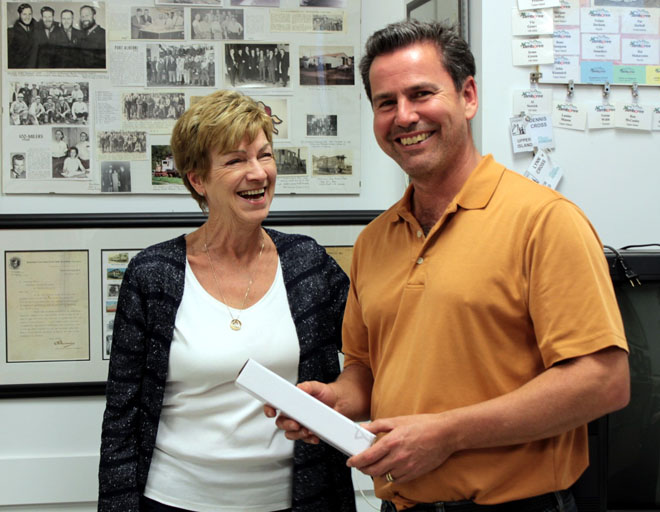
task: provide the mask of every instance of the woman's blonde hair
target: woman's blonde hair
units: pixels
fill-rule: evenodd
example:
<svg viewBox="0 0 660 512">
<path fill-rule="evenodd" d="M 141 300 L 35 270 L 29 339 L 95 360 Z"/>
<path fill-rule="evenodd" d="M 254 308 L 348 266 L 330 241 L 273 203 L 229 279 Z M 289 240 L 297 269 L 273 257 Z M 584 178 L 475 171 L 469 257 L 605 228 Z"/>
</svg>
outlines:
<svg viewBox="0 0 660 512">
<path fill-rule="evenodd" d="M 271 117 L 255 100 L 236 91 L 219 90 L 202 98 L 191 106 L 177 121 L 173 130 L 170 143 L 176 167 L 183 180 L 184 184 L 204 212 L 207 208 L 206 199 L 193 188 L 187 175 L 192 171 L 205 181 L 210 168 L 210 153 L 214 151 L 223 154 L 236 150 L 246 135 L 250 144 L 262 131 L 271 145 L 273 125 Z"/>
</svg>

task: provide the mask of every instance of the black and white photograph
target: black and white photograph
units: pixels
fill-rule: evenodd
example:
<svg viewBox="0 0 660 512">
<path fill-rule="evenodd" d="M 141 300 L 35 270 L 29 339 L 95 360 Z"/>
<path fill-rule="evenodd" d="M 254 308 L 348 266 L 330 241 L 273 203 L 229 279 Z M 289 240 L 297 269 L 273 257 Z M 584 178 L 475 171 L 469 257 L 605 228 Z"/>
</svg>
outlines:
<svg viewBox="0 0 660 512">
<path fill-rule="evenodd" d="M 329 32 L 341 32 L 344 28 L 344 19 L 343 14 L 332 15 L 324 14 L 314 14 L 312 17 L 312 25 L 314 31 Z"/>
<path fill-rule="evenodd" d="M 284 147 L 274 149 L 274 154 L 277 166 L 277 175 L 306 175 L 307 171 L 308 149 L 307 147 Z"/>
<path fill-rule="evenodd" d="M 11 165 L 10 172 L 10 179 L 26 179 L 27 175 L 26 170 L 27 165 L 25 153 L 11 153 L 10 156 Z"/>
<path fill-rule="evenodd" d="M 237 40 L 244 39 L 244 13 L 242 9 L 213 9 L 193 8 L 191 11 L 191 36 L 193 40 Z"/>
<path fill-rule="evenodd" d="M 155 0 L 155 5 L 184 5 L 188 6 L 201 5 L 213 5 L 220 6 L 223 4 L 223 0 Z"/>
<path fill-rule="evenodd" d="M 300 7 L 318 7 L 341 8 L 347 8 L 347 0 L 300 0 Z"/>
<path fill-rule="evenodd" d="M 100 155 L 107 159 L 109 155 L 114 155 L 114 159 L 146 159 L 147 155 L 147 136 L 145 131 L 101 131 L 97 133 L 98 151 Z M 130 104 L 129 108 L 136 110 L 132 113 L 132 117 L 137 117 L 137 102 Z"/>
<path fill-rule="evenodd" d="M 333 149 L 321 151 L 317 150 L 312 152 L 312 171 L 313 175 L 318 176 L 347 175 L 352 175 L 352 155 L 350 150 Z"/>
<path fill-rule="evenodd" d="M 169 145 L 151 145 L 151 159 L 152 185 L 156 186 L 169 185 L 175 184 L 183 186 L 183 181 L 176 168 L 172 151 Z"/>
<path fill-rule="evenodd" d="M 89 82 L 50 82 L 44 83 L 10 82 L 11 98 L 9 109 L 9 125 L 38 125 L 61 124 L 87 124 L 89 115 Z"/>
<path fill-rule="evenodd" d="M 312 115 L 308 114 L 306 121 L 306 135 L 312 137 L 321 136 L 325 137 L 330 136 L 337 136 L 337 115 Z"/>
<path fill-rule="evenodd" d="M 133 121 L 156 120 L 170 119 L 175 120 L 179 118 L 185 110 L 185 97 L 184 93 L 174 92 L 168 93 L 128 93 L 122 94 L 122 117 L 124 121 Z"/>
<path fill-rule="evenodd" d="M 249 6 L 260 7 L 280 7 L 280 0 L 231 0 L 231 6 L 246 6 L 251 7 Z"/>
<path fill-rule="evenodd" d="M 114 283 L 107 285 L 107 296 L 111 298 L 117 298 L 119 294 L 120 284 Z"/>
<path fill-rule="evenodd" d="M 332 46 L 318 47 L 300 46 L 299 51 L 300 85 L 355 85 L 354 68 L 354 54 L 353 47 L 347 46 Z"/>
<path fill-rule="evenodd" d="M 215 86 L 215 46 L 198 44 L 194 45 L 160 44 L 147 44 L 146 53 L 147 85 L 151 87 L 170 87 L 174 86 L 211 87 Z"/>
<path fill-rule="evenodd" d="M 110 193 L 131 192 L 131 161 L 105 161 L 101 163 L 101 191 Z M 123 278 L 123 269 L 120 277 L 111 276 L 110 272 L 117 269 L 112 269 L 108 271 L 108 278 Z"/>
<path fill-rule="evenodd" d="M 131 7 L 131 38 L 135 40 L 146 39 L 171 40 L 184 40 L 184 11 L 183 7 L 153 7 L 143 6 L 141 7 Z"/>
<path fill-rule="evenodd" d="M 231 84 L 232 87 L 287 87 L 290 81 L 289 68 L 290 57 L 289 44 L 243 43 L 239 44 L 227 43 L 225 47 L 225 82 Z"/>
<path fill-rule="evenodd" d="M 51 145 L 52 173 L 52 178 L 81 179 L 88 179 L 90 174 L 90 157 L 89 134 L 87 128 L 77 127 L 59 127 L 51 129 L 52 137 Z"/>
<path fill-rule="evenodd" d="M 7 69 L 106 69 L 106 59 L 105 2 L 54 2 L 10 2 L 6 3 L 7 41 Z"/>
</svg>

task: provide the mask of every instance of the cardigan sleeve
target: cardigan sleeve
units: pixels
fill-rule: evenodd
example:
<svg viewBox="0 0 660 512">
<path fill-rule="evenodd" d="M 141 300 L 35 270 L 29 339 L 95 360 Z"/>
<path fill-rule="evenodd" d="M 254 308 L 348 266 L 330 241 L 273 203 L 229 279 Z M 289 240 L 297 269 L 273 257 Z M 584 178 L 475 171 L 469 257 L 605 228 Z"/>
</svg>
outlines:
<svg viewBox="0 0 660 512">
<path fill-rule="evenodd" d="M 146 314 L 134 259 L 129 264 L 124 276 L 120 291 L 114 325 L 108 378 L 106 388 L 106 407 L 103 418 L 99 475 L 99 493 L 98 512 L 138 512 L 140 498 L 137 480 L 139 412 L 139 395 L 146 357 Z"/>
</svg>

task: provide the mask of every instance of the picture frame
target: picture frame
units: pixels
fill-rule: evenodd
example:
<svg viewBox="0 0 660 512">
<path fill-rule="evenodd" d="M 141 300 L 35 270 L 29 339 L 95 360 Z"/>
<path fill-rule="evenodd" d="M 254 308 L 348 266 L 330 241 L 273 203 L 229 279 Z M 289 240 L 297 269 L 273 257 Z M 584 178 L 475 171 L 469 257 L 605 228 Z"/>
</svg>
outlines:
<svg viewBox="0 0 660 512">
<path fill-rule="evenodd" d="M 160 213 L 31 215 L 0 215 L 0 236 L 3 241 L 2 257 L 4 268 L 0 275 L 0 287 L 3 291 L 0 300 L 0 398 L 104 395 L 107 375 L 115 308 L 122 276 L 130 258 L 145 247 L 192 231 L 204 223 L 207 218 L 201 213 Z M 307 212 L 272 212 L 264 222 L 263 226 L 287 232 L 307 234 L 329 249 L 344 269 L 348 270 L 353 243 L 364 226 L 382 212 L 378 211 L 311 211 Z M 59 279 L 65 273 L 67 280 Z M 68 283 L 59 289 L 60 283 Z"/>
<path fill-rule="evenodd" d="M 469 13 L 468 0 L 408 0 L 406 4 L 406 15 L 408 20 L 415 19 L 422 21 L 441 21 L 445 20 L 457 25 L 459 28 L 461 36 L 467 41 L 469 41 Z"/>
</svg>

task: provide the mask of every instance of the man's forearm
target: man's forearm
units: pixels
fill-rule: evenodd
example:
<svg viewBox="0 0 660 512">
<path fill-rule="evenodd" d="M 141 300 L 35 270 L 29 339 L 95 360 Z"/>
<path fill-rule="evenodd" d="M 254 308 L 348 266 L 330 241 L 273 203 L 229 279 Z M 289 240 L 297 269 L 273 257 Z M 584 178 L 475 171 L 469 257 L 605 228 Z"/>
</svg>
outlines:
<svg viewBox="0 0 660 512">
<path fill-rule="evenodd" d="M 373 377 L 370 369 L 359 364 L 354 364 L 345 367 L 342 373 L 335 382 L 330 385 L 337 397 L 337 401 L 334 408 L 344 415 L 356 421 L 364 421 L 370 419 L 371 394 L 373 383 Z"/>
</svg>

